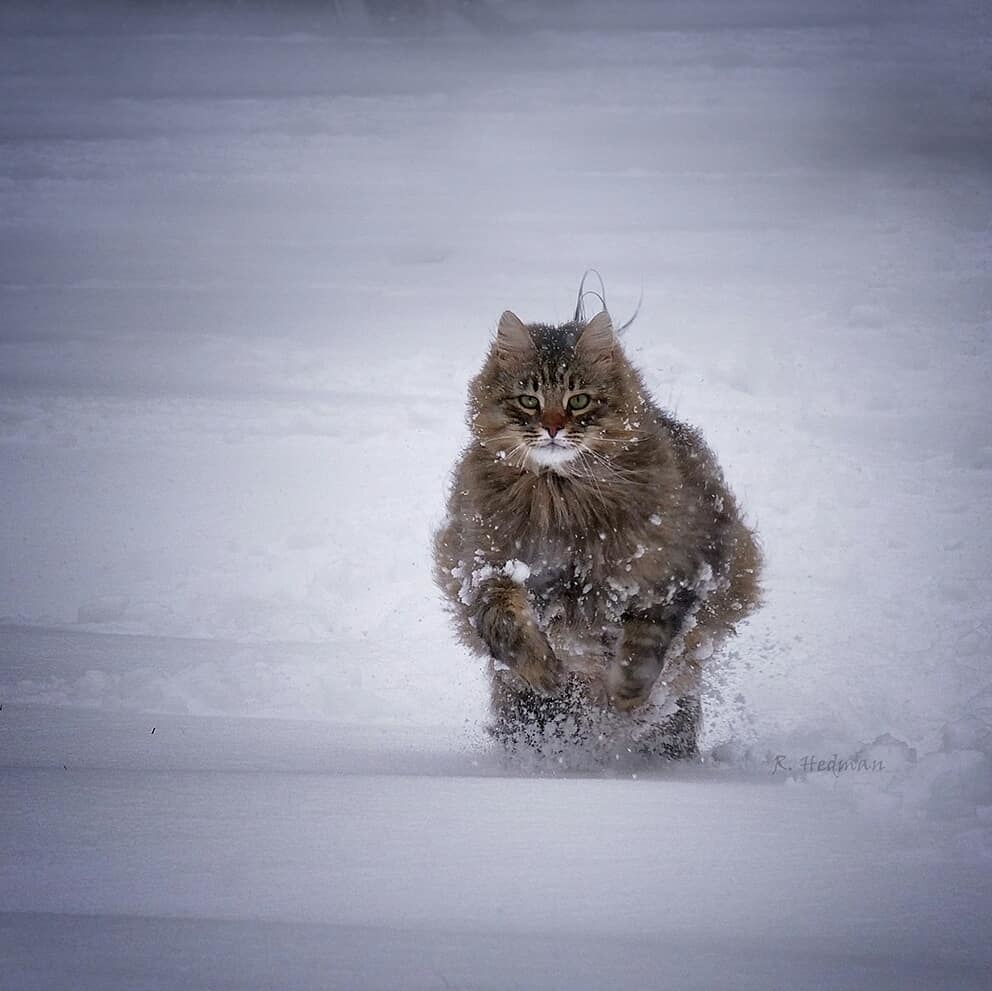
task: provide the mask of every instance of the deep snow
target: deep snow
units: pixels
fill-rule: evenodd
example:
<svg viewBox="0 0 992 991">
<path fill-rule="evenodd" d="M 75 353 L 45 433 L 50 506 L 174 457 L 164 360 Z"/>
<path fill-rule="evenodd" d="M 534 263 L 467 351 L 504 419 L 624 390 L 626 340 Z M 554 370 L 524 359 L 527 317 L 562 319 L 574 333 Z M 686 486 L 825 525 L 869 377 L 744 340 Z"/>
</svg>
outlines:
<svg viewBox="0 0 992 991">
<path fill-rule="evenodd" d="M 0 567 L 0 971 L 14 987 L 894 987 L 985 987 L 992 888 L 992 513 L 989 17 L 980 4 L 630 3 L 493 3 L 516 30 L 480 29 L 449 11 L 428 32 L 371 26 L 355 2 L 338 22 L 322 6 L 6 5 L 0 17 Z M 579 275 L 591 264 L 602 270 L 617 318 L 644 304 L 625 341 L 659 399 L 704 430 L 766 546 L 767 602 L 709 674 L 705 763 L 686 768 L 507 766 L 485 744 L 482 666 L 455 645 L 429 580 L 428 543 L 461 442 L 464 387 L 503 308 L 545 321 L 569 316 Z M 860 756 L 876 770 L 802 772 L 802 759 Z"/>
</svg>

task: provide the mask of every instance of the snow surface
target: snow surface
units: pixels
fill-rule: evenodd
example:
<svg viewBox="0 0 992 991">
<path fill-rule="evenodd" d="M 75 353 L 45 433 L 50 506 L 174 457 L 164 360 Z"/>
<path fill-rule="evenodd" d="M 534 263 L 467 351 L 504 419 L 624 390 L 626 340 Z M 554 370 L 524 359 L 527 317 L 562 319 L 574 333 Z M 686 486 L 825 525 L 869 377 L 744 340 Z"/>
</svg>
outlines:
<svg viewBox="0 0 992 991">
<path fill-rule="evenodd" d="M 374 25 L 359 2 L 331 5 L 4 4 L 0 16 L 0 544 L 0 975 L 10 988 L 988 988 L 992 894 L 992 449 L 990 16 L 982 3 L 728 2 L 490 3 L 503 22 L 475 23 L 438 2 L 433 23 Z M 506 763 L 486 745 L 483 666 L 455 644 L 429 578 L 429 538 L 461 443 L 464 389 L 504 308 L 541 321 L 567 318 L 582 271 L 600 268 L 618 321 L 645 299 L 626 344 L 660 401 L 702 428 L 765 543 L 767 604 L 710 670 L 705 707 L 707 760 L 679 768 Z"/>
</svg>

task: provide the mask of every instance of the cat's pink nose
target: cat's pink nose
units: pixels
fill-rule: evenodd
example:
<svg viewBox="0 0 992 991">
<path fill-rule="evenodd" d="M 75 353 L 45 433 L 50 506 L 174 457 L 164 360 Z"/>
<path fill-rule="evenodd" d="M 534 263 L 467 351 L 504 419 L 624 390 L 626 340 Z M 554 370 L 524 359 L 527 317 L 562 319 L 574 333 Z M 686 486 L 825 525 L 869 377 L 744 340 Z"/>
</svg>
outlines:
<svg viewBox="0 0 992 991">
<path fill-rule="evenodd" d="M 556 411 L 546 411 L 541 419 L 541 424 L 552 439 L 564 426 L 565 418 L 561 413 Z"/>
</svg>

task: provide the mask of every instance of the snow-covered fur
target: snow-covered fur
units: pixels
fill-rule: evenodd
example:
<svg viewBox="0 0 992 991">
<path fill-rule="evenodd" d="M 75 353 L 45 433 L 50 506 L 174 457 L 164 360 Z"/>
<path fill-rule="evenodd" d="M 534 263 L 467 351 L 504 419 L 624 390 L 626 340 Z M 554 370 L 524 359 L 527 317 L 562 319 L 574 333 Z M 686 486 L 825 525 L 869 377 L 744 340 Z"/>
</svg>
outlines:
<svg viewBox="0 0 992 991">
<path fill-rule="evenodd" d="M 435 536 L 435 579 L 449 601 L 463 642 L 490 659 L 495 733 L 506 740 L 531 740 L 567 723 L 576 732 L 630 714 L 669 757 L 695 753 L 701 665 L 716 643 L 758 604 L 760 554 L 713 457 L 697 431 L 659 410 L 624 354 L 606 311 L 587 322 L 524 325 L 512 312 L 504 314 L 482 370 L 469 387 L 468 415 L 473 438 L 454 470 L 446 520 Z"/>
</svg>

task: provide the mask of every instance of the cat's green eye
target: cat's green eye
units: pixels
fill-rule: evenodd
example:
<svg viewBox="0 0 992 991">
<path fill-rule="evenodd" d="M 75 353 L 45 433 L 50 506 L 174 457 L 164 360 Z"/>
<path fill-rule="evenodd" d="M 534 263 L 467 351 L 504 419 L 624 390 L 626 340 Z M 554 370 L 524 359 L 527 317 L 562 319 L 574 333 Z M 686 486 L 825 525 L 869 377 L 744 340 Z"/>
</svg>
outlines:
<svg viewBox="0 0 992 991">
<path fill-rule="evenodd" d="M 590 403 L 590 396 L 584 393 L 572 395 L 568 400 L 567 406 L 570 411 L 579 411 L 588 407 Z"/>
<path fill-rule="evenodd" d="M 518 401 L 521 407 L 530 410 L 536 410 L 540 404 L 539 400 L 536 396 L 530 395 L 522 395 L 518 397 Z"/>
</svg>

